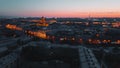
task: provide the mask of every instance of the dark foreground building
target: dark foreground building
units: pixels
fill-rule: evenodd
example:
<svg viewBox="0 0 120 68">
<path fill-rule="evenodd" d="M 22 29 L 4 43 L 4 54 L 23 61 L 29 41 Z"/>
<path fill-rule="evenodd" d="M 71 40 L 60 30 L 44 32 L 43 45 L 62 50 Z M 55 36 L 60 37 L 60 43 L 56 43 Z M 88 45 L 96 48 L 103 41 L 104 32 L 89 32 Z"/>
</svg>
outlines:
<svg viewBox="0 0 120 68">
<path fill-rule="evenodd" d="M 93 54 L 91 50 L 85 47 L 80 46 L 76 46 L 60 45 L 53 44 L 47 43 L 43 43 L 33 42 L 18 48 L 8 55 L 7 56 L 0 59 L 0 68 L 100 68 L 100 66 L 98 62 Z"/>
</svg>

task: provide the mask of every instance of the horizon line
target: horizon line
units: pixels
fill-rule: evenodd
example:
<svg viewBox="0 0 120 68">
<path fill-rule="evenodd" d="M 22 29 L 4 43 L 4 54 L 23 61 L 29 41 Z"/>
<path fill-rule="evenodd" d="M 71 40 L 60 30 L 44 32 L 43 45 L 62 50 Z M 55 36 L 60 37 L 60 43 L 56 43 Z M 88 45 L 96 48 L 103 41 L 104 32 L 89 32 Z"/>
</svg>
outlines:
<svg viewBox="0 0 120 68">
<path fill-rule="evenodd" d="M 29 18 L 39 17 L 52 18 L 120 18 L 120 17 L 116 16 L 117 17 L 113 16 L 109 17 L 111 16 L 92 16 L 80 17 L 76 16 L 78 17 L 73 16 L 69 17 L 71 16 L 6 16 L 0 15 L 0 18 L 8 18 L 6 17 L 11 18 L 27 18 L 31 17 Z"/>
</svg>

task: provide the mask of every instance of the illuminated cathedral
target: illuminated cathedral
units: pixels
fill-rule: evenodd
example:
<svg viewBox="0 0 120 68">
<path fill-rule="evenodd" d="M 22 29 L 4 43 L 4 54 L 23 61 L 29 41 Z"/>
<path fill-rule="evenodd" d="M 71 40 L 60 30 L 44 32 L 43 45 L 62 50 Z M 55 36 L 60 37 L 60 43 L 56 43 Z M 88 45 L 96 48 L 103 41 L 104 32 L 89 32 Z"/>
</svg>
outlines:
<svg viewBox="0 0 120 68">
<path fill-rule="evenodd" d="M 41 17 L 39 23 L 38 21 L 37 26 L 48 26 L 49 25 L 46 21 L 45 17 Z"/>
<path fill-rule="evenodd" d="M 46 23 L 45 17 L 41 17 L 40 22 L 40 23 L 44 24 L 42 23 Z"/>
</svg>

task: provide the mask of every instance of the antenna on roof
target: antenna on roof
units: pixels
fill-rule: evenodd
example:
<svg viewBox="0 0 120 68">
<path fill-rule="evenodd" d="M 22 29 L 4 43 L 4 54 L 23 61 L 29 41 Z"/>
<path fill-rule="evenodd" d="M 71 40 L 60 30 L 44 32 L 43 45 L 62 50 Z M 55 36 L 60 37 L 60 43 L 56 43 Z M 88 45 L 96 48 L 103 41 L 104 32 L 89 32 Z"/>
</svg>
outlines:
<svg viewBox="0 0 120 68">
<path fill-rule="evenodd" d="M 91 20 L 91 16 L 89 11 L 88 16 L 88 20 Z"/>
</svg>

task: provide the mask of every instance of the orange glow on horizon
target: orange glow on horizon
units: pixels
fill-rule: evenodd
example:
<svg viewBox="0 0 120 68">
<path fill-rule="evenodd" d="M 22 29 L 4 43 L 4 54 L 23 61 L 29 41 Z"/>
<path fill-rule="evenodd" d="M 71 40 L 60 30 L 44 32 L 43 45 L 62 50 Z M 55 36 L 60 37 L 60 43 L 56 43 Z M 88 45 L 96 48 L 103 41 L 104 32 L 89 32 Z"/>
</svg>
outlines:
<svg viewBox="0 0 120 68">
<path fill-rule="evenodd" d="M 24 13 L 21 15 L 28 16 L 39 16 L 52 17 L 89 17 L 90 14 L 90 17 L 120 17 L 120 12 L 72 12 L 70 11 L 66 12 L 68 11 L 64 12 L 58 12 L 52 11 L 54 12 L 28 12 L 24 14 Z"/>
</svg>

